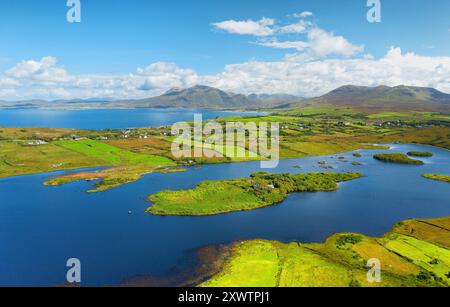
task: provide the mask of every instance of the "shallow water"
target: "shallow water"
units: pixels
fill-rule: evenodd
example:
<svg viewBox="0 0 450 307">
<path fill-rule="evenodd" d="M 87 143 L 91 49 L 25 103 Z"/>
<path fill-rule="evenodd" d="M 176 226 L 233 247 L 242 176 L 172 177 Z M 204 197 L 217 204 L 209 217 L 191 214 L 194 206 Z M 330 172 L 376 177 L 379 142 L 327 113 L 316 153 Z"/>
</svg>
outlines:
<svg viewBox="0 0 450 307">
<path fill-rule="evenodd" d="M 49 109 L 7 110 L 0 110 L 0 127 L 38 127 L 61 128 L 88 129 L 96 130 L 107 129 L 116 129 L 171 125 L 176 122 L 193 121 L 195 112 L 203 114 L 203 120 L 208 120 L 223 116 L 252 116 L 264 114 L 260 112 L 232 112 L 197 109 L 160 109 L 144 108 L 142 109 L 100 109 L 78 110 L 53 110 Z"/>
<path fill-rule="evenodd" d="M 342 183 L 340 191 L 291 194 L 282 204 L 253 211 L 206 217 L 160 217 L 148 215 L 144 211 L 150 204 L 145 201 L 148 195 L 164 189 L 180 189 L 191 188 L 203 180 L 235 178 L 243 177 L 260 170 L 258 162 L 212 165 L 205 166 L 200 169 L 191 168 L 185 173 L 150 174 L 138 181 L 107 192 L 92 194 L 84 193 L 91 187 L 90 183 L 80 182 L 58 187 L 45 187 L 41 185 L 50 174 L 29 175 L 0 180 L 0 286 L 36 286 L 61 284 L 65 282 L 67 259 L 75 257 L 81 260 L 83 285 L 97 285 L 116 284 L 127 278 L 142 275 L 167 275 L 178 262 L 193 255 L 196 249 L 210 244 L 227 243 L 243 239 L 263 238 L 284 241 L 320 242 L 335 232 L 357 232 L 377 236 L 389 231 L 394 223 L 410 218 L 432 218 L 450 215 L 450 191 L 448 183 L 427 180 L 419 176 L 424 173 L 450 173 L 450 151 L 432 147 L 412 145 L 394 145 L 390 152 L 405 152 L 413 150 L 432 151 L 435 157 L 422 159 L 426 164 L 422 166 L 387 164 L 372 159 L 372 154 L 386 151 L 362 150 L 363 158 L 353 158 L 352 153 L 301 159 L 283 160 L 274 172 L 300 172 L 323 171 L 316 162 L 325 160 L 335 167 L 334 171 L 358 171 L 364 173 L 366 177 L 350 182 Z M 351 161 L 363 162 L 364 166 L 352 166 Z M 338 161 L 337 156 L 345 156 L 348 162 Z"/>
</svg>

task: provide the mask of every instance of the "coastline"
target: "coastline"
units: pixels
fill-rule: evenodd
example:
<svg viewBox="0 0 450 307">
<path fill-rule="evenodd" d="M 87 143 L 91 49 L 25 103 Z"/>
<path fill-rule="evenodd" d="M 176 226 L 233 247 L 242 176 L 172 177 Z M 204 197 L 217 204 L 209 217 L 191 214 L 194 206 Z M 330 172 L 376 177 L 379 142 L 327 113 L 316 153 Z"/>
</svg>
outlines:
<svg viewBox="0 0 450 307">
<path fill-rule="evenodd" d="M 432 219 L 417 219 L 401 221 L 395 224 L 390 231 L 379 238 L 371 237 L 357 233 L 335 233 L 322 242 L 305 244 L 293 241 L 284 243 L 277 241 L 258 239 L 234 242 L 229 245 L 232 254 L 228 254 L 220 272 L 215 274 L 211 279 L 196 285 L 202 287 L 222 287 L 231 286 L 228 282 L 234 282 L 232 286 L 255 287 L 287 287 L 310 286 L 335 287 L 373 286 L 442 287 L 450 287 L 450 230 L 440 225 L 450 225 L 450 217 Z M 365 262 L 374 256 L 383 257 L 382 270 L 383 278 L 378 284 L 372 284 L 364 280 L 368 269 Z M 271 272 L 266 268 L 272 264 L 268 262 L 256 269 L 258 253 L 263 253 L 266 260 L 265 253 L 277 250 L 278 260 L 274 259 L 270 261 L 281 261 L 273 279 L 268 278 Z M 286 249 L 302 255 L 298 260 L 293 260 L 289 257 L 284 260 L 280 260 L 280 253 L 285 253 Z M 316 273 L 312 275 L 296 273 L 303 265 Z M 403 248 L 403 243 L 406 247 L 412 243 L 418 255 L 416 255 Z M 420 259 L 421 255 L 425 255 L 431 259 L 430 265 L 423 264 Z M 321 271 L 320 265 L 325 265 L 331 274 Z M 255 273 L 251 278 L 243 273 L 249 270 Z M 346 281 L 340 280 L 344 276 L 351 278 Z M 442 264 L 442 269 L 432 265 Z M 307 258 L 312 256 L 311 260 L 305 261 L 303 257 Z M 439 250 L 443 253 L 440 257 Z"/>
</svg>

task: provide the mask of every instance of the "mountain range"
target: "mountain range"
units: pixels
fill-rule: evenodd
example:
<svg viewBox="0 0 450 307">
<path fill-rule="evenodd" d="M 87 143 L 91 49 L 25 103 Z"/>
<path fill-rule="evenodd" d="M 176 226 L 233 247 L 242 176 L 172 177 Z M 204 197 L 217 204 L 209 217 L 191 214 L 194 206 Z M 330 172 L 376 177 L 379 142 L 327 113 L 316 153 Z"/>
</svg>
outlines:
<svg viewBox="0 0 450 307">
<path fill-rule="evenodd" d="M 320 97 L 305 99 L 296 96 L 285 94 L 256 94 L 246 95 L 227 92 L 211 87 L 199 85 L 185 89 L 174 88 L 159 96 L 146 99 L 134 100 L 115 100 L 107 98 L 80 99 L 51 101 L 35 100 L 16 102 L 8 102 L 0 101 L 0 108 L 44 108 L 48 107 L 57 108 L 182 108 L 198 108 L 232 110 L 243 109 L 247 110 L 268 109 L 291 109 L 309 106 L 324 106 L 347 107 L 364 110 L 405 110 L 450 112 L 450 95 L 431 88 L 424 87 L 398 86 L 394 87 L 384 86 L 371 87 L 348 85 L 340 87 Z"/>
<path fill-rule="evenodd" d="M 220 109 L 250 109 L 273 108 L 283 104 L 292 103 L 301 99 L 295 96 L 284 94 L 278 94 L 270 95 L 266 94 L 258 95 L 259 94 L 246 95 L 227 92 L 211 87 L 198 85 L 193 87 L 185 89 L 181 89 L 175 88 L 168 91 L 160 96 L 139 100 L 117 101 L 112 104 L 116 106 L 121 106 L 145 108 L 151 107 L 158 108 L 197 108 Z"/>
</svg>

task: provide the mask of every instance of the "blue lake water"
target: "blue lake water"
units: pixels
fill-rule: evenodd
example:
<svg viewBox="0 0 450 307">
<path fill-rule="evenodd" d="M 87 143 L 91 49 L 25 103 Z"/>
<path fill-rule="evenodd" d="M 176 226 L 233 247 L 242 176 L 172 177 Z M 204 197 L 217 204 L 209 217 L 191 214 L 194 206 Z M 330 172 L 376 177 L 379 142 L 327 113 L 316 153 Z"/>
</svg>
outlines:
<svg viewBox="0 0 450 307">
<path fill-rule="evenodd" d="M 316 162 L 325 160 L 335 167 L 335 171 L 358 171 L 366 174 L 364 178 L 341 184 L 341 190 L 334 192 L 302 193 L 292 194 L 282 204 L 257 210 L 207 217 L 160 217 L 147 214 L 143 211 L 152 204 L 146 202 L 146 196 L 161 190 L 191 188 L 203 180 L 234 178 L 243 177 L 260 170 L 258 162 L 211 165 L 199 169 L 193 168 L 183 173 L 161 174 L 150 174 L 138 181 L 110 191 L 94 194 L 84 193 L 91 187 L 90 183 L 80 182 L 58 187 L 45 187 L 41 185 L 51 174 L 43 174 L 15 177 L 0 180 L 0 286 L 32 286 L 57 285 L 65 282 L 67 259 L 76 257 L 81 260 L 83 285 L 110 285 L 135 276 L 168 274 L 175 265 L 195 252 L 198 248 L 212 244 L 233 242 L 237 240 L 261 238 L 285 241 L 320 242 L 335 232 L 358 232 L 377 237 L 390 230 L 394 223 L 410 218 L 432 218 L 450 215 L 450 191 L 448 183 L 427 180 L 420 176 L 424 173 L 450 173 L 450 151 L 426 146 L 404 145 L 393 145 L 391 152 L 406 152 L 412 150 L 426 150 L 434 153 L 434 157 L 425 159 L 426 164 L 422 166 L 387 164 L 374 160 L 371 155 L 380 151 L 362 150 L 363 158 L 354 158 L 351 153 L 332 156 L 285 160 L 273 172 L 300 172 L 323 171 Z M 364 166 L 352 166 L 351 161 L 361 161 Z M 345 156 L 349 162 L 339 161 L 336 156 Z"/>
<path fill-rule="evenodd" d="M 171 125 L 176 122 L 193 121 L 195 112 L 203 115 L 203 120 L 208 120 L 223 116 L 251 116 L 265 114 L 260 112 L 234 112 L 197 109 L 101 109 L 79 110 L 60 110 L 38 109 L 21 110 L 0 110 L 0 127 L 38 127 L 61 128 L 88 129 L 96 130 L 107 129 L 117 129 L 143 127 L 160 126 Z"/>
</svg>

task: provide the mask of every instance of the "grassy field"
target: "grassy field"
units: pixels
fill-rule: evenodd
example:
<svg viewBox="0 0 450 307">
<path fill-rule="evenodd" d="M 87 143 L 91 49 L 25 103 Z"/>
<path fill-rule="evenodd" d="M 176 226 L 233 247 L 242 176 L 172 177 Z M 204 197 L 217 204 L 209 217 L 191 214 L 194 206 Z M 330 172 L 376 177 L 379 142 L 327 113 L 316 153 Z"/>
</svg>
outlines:
<svg viewBox="0 0 450 307">
<path fill-rule="evenodd" d="M 232 248 L 232 253 L 219 273 L 199 286 L 206 287 L 252 287 L 257 286 L 278 287 L 403 287 L 450 286 L 450 252 L 449 248 L 450 238 L 450 217 L 432 220 L 411 220 L 400 223 L 394 227 L 393 231 L 380 238 L 374 238 L 358 234 L 346 233 L 333 235 L 323 243 L 311 244 L 292 243 L 288 244 L 272 241 L 258 240 L 239 242 L 235 243 Z M 367 279 L 367 273 L 369 269 L 366 265 L 368 260 L 374 258 L 379 259 L 382 266 L 381 283 L 370 283 Z"/>
<path fill-rule="evenodd" d="M 449 175 L 437 174 L 423 174 L 422 176 L 425 178 L 438 181 L 442 181 L 445 182 L 450 183 L 450 177 Z"/>
<path fill-rule="evenodd" d="M 18 141 L 11 140 L 9 141 L 0 141 L 0 178 L 10 177 L 11 176 L 47 172 L 59 170 L 66 170 L 89 167 L 102 166 L 106 164 L 104 160 L 94 156 L 89 156 L 49 143 L 37 146 L 31 146 L 25 141 L 18 140 Z"/>
<path fill-rule="evenodd" d="M 93 140 L 80 140 L 78 141 L 57 141 L 52 143 L 56 145 L 81 154 L 101 160 L 110 165 L 133 165 L 156 166 L 161 166 L 176 165 L 173 161 L 167 158 L 153 155 L 135 153 L 130 151 L 124 150 L 114 146 Z"/>
<path fill-rule="evenodd" d="M 407 164 L 416 165 L 424 165 L 423 161 L 418 160 L 409 158 L 407 155 L 398 153 L 392 153 L 388 154 L 380 154 L 374 155 L 374 159 L 384 162 L 391 163 Z"/>
<path fill-rule="evenodd" d="M 97 181 L 94 185 L 95 189 L 87 191 L 90 192 L 98 192 L 108 190 L 140 179 L 143 175 L 157 171 L 161 172 L 178 171 L 180 170 L 171 168 L 176 165 L 173 161 L 165 157 L 136 153 L 93 140 L 81 140 L 77 141 L 56 141 L 51 144 L 72 152 L 101 161 L 102 165 L 115 166 L 105 170 L 92 172 L 82 172 L 53 178 L 43 184 L 47 186 L 56 186 L 82 180 L 93 181 Z"/>
<path fill-rule="evenodd" d="M 250 210 L 264 207 L 276 204 L 282 202 L 289 193 L 298 192 L 331 191 L 338 189 L 337 182 L 352 180 L 363 176 L 357 173 L 314 173 L 293 175 L 287 174 L 272 175 L 265 173 L 257 173 L 248 178 L 234 180 L 212 181 L 207 181 L 202 183 L 194 189 L 181 191 L 162 191 L 150 196 L 148 199 L 154 203 L 147 211 L 152 214 L 158 215 L 199 216 L 220 214 L 238 211 Z"/>
</svg>

